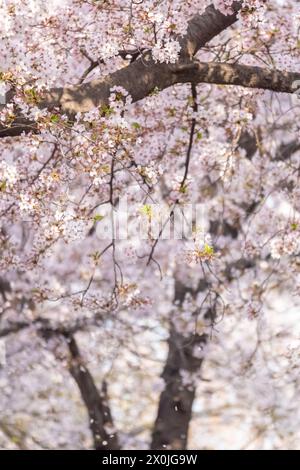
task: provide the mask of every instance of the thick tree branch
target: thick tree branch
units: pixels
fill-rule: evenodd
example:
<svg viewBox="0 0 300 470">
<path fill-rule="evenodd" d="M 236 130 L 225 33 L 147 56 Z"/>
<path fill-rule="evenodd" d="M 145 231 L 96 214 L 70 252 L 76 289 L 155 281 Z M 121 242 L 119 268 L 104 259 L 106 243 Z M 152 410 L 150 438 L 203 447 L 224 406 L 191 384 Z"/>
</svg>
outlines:
<svg viewBox="0 0 300 470">
<path fill-rule="evenodd" d="M 62 111 L 71 117 L 78 112 L 86 112 L 94 107 L 107 104 L 110 93 L 110 88 L 117 85 L 126 89 L 131 94 L 134 103 L 149 95 L 155 89 L 162 90 L 176 84 L 191 82 L 195 84 L 204 83 L 222 85 L 232 85 L 285 93 L 292 93 L 296 92 L 295 83 L 300 81 L 300 73 L 283 71 L 239 64 L 213 63 L 188 63 L 171 66 L 167 64 L 155 64 L 149 54 L 143 61 L 139 60 L 128 66 L 100 80 L 96 80 L 77 86 L 53 90 L 39 106 L 44 107 L 60 107 Z M 34 123 L 30 123 L 23 119 L 19 119 L 9 128 L 0 128 L 0 137 L 19 135 L 23 132 L 35 131 Z"/>
<path fill-rule="evenodd" d="M 174 84 L 174 78 L 171 72 L 172 68 L 167 64 L 156 64 L 151 57 L 151 51 L 143 57 L 126 67 L 104 78 L 76 86 L 53 89 L 45 98 L 41 106 L 46 107 L 61 107 L 63 111 L 70 115 L 80 111 L 85 112 L 96 106 L 107 103 L 110 92 L 110 88 L 114 86 L 121 86 L 127 90 L 132 97 L 134 102 L 144 98 L 156 88 L 160 90 L 164 89 Z M 181 62 L 190 61 L 200 48 L 212 39 L 237 21 L 237 13 L 241 8 L 242 2 L 236 1 L 233 6 L 234 14 L 230 15 L 224 15 L 212 5 L 208 6 L 202 15 L 197 14 L 189 21 L 188 25 L 187 34 L 181 39 Z"/>
<path fill-rule="evenodd" d="M 186 36 L 181 41 L 181 58 L 185 60 L 191 60 L 201 47 L 212 39 L 237 21 L 237 14 L 242 6 L 242 1 L 235 1 L 232 7 L 234 13 L 231 15 L 224 15 L 212 5 L 208 6 L 202 15 L 196 14 L 189 22 Z"/>
<path fill-rule="evenodd" d="M 300 73 L 283 71 L 239 64 L 215 63 L 200 63 L 195 63 L 178 65 L 177 69 L 178 77 L 175 83 L 183 83 L 187 82 L 198 83 L 205 83 L 223 85 L 232 85 L 246 87 L 256 89 L 262 89 L 284 93 L 294 93 L 296 90 L 296 82 L 300 80 Z"/>
<path fill-rule="evenodd" d="M 114 86 L 121 86 L 127 90 L 135 102 L 147 96 L 156 88 L 162 90 L 176 83 L 171 67 L 167 64 L 155 64 L 149 52 L 128 66 L 106 77 L 76 86 L 68 86 L 51 90 L 39 104 L 40 108 L 51 108 L 58 107 L 71 118 L 78 112 L 86 112 L 96 106 L 107 105 L 110 93 L 110 88 Z M 181 39 L 182 48 L 181 55 L 181 61 L 187 61 L 202 47 L 214 37 L 231 25 L 237 20 L 236 14 L 226 16 L 210 5 L 202 15 L 196 15 L 190 20 L 186 36 Z M 16 136 L 24 132 L 37 131 L 34 123 L 25 120 L 20 117 L 8 128 L 0 127 L 0 137 Z M 241 8 L 241 2 L 234 2 L 235 13 Z"/>
<path fill-rule="evenodd" d="M 150 52 L 129 65 L 107 76 L 79 85 L 53 89 L 45 95 L 39 104 L 39 108 L 58 108 L 72 119 L 77 112 L 86 112 L 97 106 L 107 105 L 111 87 L 120 86 L 128 91 L 134 102 L 141 100 L 155 90 L 163 90 L 173 85 L 187 82 L 226 85 L 233 85 L 289 93 L 296 92 L 295 83 L 300 80 L 300 73 L 294 73 L 238 64 L 185 62 L 195 53 L 211 39 L 236 21 L 236 14 L 227 16 L 223 15 L 211 5 L 202 15 L 197 15 L 190 21 L 187 34 L 182 40 L 182 54 L 181 61 L 175 65 L 155 63 Z M 0 137 L 19 135 L 23 132 L 37 131 L 36 124 L 19 117 L 10 128 L 0 127 Z M 240 2 L 235 2 L 234 6 L 236 13 L 241 7 Z"/>
</svg>

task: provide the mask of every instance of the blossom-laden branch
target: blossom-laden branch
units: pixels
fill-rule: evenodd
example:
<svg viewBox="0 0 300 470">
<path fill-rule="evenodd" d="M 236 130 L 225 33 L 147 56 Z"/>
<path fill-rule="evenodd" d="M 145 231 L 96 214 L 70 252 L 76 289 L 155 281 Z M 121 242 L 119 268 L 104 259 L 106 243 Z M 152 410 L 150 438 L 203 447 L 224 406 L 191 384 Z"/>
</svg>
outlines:
<svg viewBox="0 0 300 470">
<path fill-rule="evenodd" d="M 152 57 L 151 52 L 147 52 L 140 58 L 129 65 L 105 77 L 75 86 L 67 86 L 50 90 L 38 104 L 41 109 L 47 108 L 50 110 L 54 108 L 60 108 L 61 112 L 72 118 L 77 112 L 86 112 L 97 106 L 107 105 L 110 94 L 110 89 L 115 86 L 120 86 L 127 90 L 132 97 L 133 103 L 147 97 L 155 89 L 162 90 L 176 83 L 176 76 L 172 72 L 172 68 L 167 63 L 156 63 Z M 189 21 L 187 32 L 180 42 L 181 46 L 181 62 L 189 61 L 196 53 L 202 47 L 209 41 L 237 21 L 237 13 L 241 8 L 242 2 L 234 2 L 233 7 L 234 14 L 224 15 L 212 5 L 208 6 L 202 15 L 197 14 Z M 23 132 L 37 131 L 35 123 L 18 116 L 10 127 L 0 127 L 0 137 L 13 136 L 19 135 Z"/>
<path fill-rule="evenodd" d="M 52 91 L 40 106 L 49 108 L 60 107 L 62 112 L 72 117 L 78 112 L 86 112 L 97 106 L 107 105 L 110 94 L 110 89 L 115 86 L 121 86 L 128 91 L 134 103 L 141 100 L 157 89 L 162 90 L 176 84 L 188 83 L 199 84 L 203 83 L 215 85 L 233 85 L 256 89 L 261 89 L 284 93 L 295 93 L 298 88 L 294 85 L 300 82 L 300 73 L 294 72 L 289 72 L 239 64 L 215 63 L 200 63 L 194 62 L 186 64 L 180 64 L 174 67 L 167 64 L 154 64 L 152 58 L 148 55 L 149 69 L 144 70 L 145 66 L 142 61 L 138 61 L 131 65 L 114 73 L 102 80 L 97 80 L 75 87 L 68 87 Z M 0 137 L 16 136 L 24 132 L 36 131 L 36 125 L 23 118 L 18 118 L 10 127 L 0 128 Z"/>
<path fill-rule="evenodd" d="M 195 84 L 204 83 L 222 85 L 232 85 L 292 94 L 296 91 L 295 85 L 300 79 L 300 73 L 283 71 L 239 64 L 215 63 L 198 63 L 190 60 L 193 55 L 212 38 L 234 23 L 237 19 L 236 13 L 226 16 L 210 5 L 202 15 L 197 15 L 190 21 L 187 34 L 182 41 L 182 52 L 181 59 L 178 64 L 156 63 L 149 52 L 139 59 L 127 66 L 105 77 L 78 85 L 52 89 L 43 97 L 38 106 L 42 109 L 50 109 L 58 108 L 72 120 L 77 112 L 87 112 L 96 107 L 108 105 L 111 87 L 120 86 L 127 90 L 132 98 L 132 102 L 136 102 L 146 97 L 155 90 L 161 91 L 173 85 L 191 82 Z M 0 137 L 13 136 L 19 135 L 23 132 L 36 131 L 36 125 L 19 116 L 9 127 L 0 127 Z M 235 2 L 234 7 L 237 12 L 240 8 L 240 2 Z"/>
</svg>

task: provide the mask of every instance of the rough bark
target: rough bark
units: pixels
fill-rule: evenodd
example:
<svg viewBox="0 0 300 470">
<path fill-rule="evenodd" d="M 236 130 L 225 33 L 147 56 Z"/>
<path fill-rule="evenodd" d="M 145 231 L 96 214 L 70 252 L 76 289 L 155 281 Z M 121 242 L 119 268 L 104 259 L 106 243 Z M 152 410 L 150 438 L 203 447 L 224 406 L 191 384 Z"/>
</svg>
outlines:
<svg viewBox="0 0 300 470">
<path fill-rule="evenodd" d="M 233 85 L 256 89 L 263 89 L 283 93 L 294 93 L 297 89 L 298 80 L 300 88 L 300 73 L 292 72 L 288 72 L 254 66 L 248 66 L 240 64 L 214 63 L 192 63 L 190 64 L 183 64 L 178 66 L 177 71 L 178 76 L 174 83 L 184 83 L 191 82 L 196 84 L 200 83 L 204 83 L 222 85 Z"/>
</svg>

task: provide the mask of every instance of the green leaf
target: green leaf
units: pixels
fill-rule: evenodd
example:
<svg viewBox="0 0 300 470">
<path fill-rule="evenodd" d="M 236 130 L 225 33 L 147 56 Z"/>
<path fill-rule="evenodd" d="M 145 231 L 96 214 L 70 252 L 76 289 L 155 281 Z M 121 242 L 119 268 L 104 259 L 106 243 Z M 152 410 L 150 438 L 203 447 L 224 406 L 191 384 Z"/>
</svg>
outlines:
<svg viewBox="0 0 300 470">
<path fill-rule="evenodd" d="M 158 94 L 160 90 L 156 85 L 153 90 L 150 92 L 149 96 L 154 96 Z"/>
<path fill-rule="evenodd" d="M 106 116 L 110 116 L 113 112 L 112 108 L 111 108 L 107 105 L 102 105 L 101 108 L 101 113 L 105 115 Z"/>
<path fill-rule="evenodd" d="M 7 186 L 7 184 L 5 180 L 1 181 L 0 182 L 0 192 L 3 191 L 5 191 Z"/>
<path fill-rule="evenodd" d="M 103 220 L 104 218 L 104 216 L 99 214 L 98 214 L 94 216 L 93 219 L 94 222 L 99 222 Z"/>
<path fill-rule="evenodd" d="M 181 186 L 179 190 L 180 193 L 185 194 L 186 194 L 188 190 L 188 186 L 189 185 L 185 184 Z"/>
<path fill-rule="evenodd" d="M 59 120 L 59 116 L 54 114 L 55 115 L 51 115 L 50 119 L 52 123 L 57 123 Z"/>
<path fill-rule="evenodd" d="M 151 205 L 147 204 L 146 204 L 141 207 L 140 212 L 150 218 L 152 215 L 152 209 Z"/>
</svg>

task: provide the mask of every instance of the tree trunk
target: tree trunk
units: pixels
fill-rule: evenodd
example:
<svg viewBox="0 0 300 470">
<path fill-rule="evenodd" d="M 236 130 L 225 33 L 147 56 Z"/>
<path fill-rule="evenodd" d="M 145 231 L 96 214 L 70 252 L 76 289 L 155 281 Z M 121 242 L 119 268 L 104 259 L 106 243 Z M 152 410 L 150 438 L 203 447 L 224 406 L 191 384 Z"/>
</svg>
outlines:
<svg viewBox="0 0 300 470">
<path fill-rule="evenodd" d="M 195 396 L 196 389 L 193 380 L 189 381 L 188 377 L 197 372 L 200 368 L 203 361 L 202 357 L 195 357 L 194 353 L 196 348 L 201 348 L 207 343 L 207 335 L 199 335 L 195 333 L 190 336 L 185 336 L 176 330 L 174 326 L 171 326 L 168 343 L 169 349 L 167 360 L 162 375 L 165 382 L 165 388 L 161 394 L 159 402 L 157 417 L 153 428 L 151 449 L 186 449 L 189 425 L 192 415 L 192 408 Z M 175 303 L 181 306 L 187 293 L 196 294 L 193 290 L 176 281 L 175 286 Z"/>
<path fill-rule="evenodd" d="M 71 336 L 67 338 L 71 358 L 69 366 L 69 371 L 79 387 L 80 392 L 87 409 L 89 417 L 89 423 L 94 441 L 94 446 L 96 450 L 116 450 L 120 449 L 116 432 L 114 430 L 113 421 L 108 403 L 106 382 L 103 382 L 101 394 L 99 393 L 92 376 L 87 368 L 83 363 L 80 352 L 74 337 Z"/>
<path fill-rule="evenodd" d="M 160 397 L 158 412 L 153 432 L 151 449 L 186 449 L 189 424 L 191 419 L 193 402 L 195 397 L 195 387 L 193 383 L 184 383 L 181 373 L 185 371 L 192 373 L 200 369 L 203 359 L 194 357 L 193 352 L 194 348 L 206 344 L 206 335 L 194 335 L 191 337 L 185 337 L 172 328 L 168 342 L 169 350 L 167 361 L 162 376 L 165 381 L 166 386 Z"/>
</svg>

